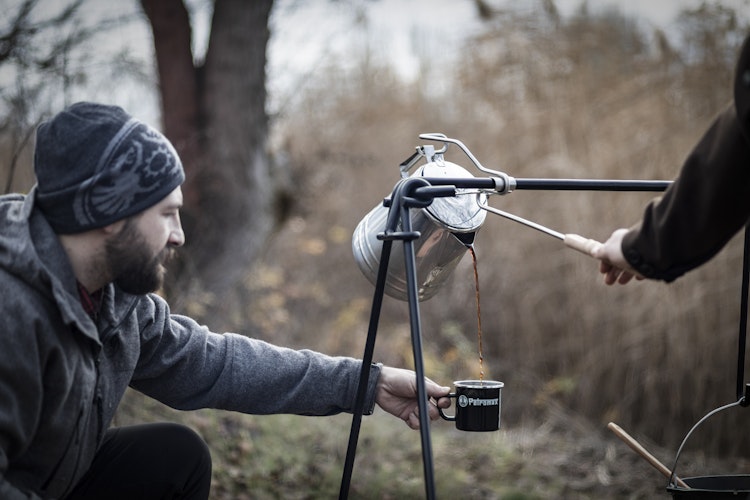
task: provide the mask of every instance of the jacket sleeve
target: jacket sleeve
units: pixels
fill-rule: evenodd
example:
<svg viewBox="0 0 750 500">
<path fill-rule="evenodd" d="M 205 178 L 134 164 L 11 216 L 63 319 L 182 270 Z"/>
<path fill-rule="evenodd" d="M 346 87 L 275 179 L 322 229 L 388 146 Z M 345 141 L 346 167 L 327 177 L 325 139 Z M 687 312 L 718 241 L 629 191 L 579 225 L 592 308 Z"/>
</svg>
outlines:
<svg viewBox="0 0 750 500">
<path fill-rule="evenodd" d="M 141 357 L 131 383 L 132 387 L 176 409 L 216 408 L 254 414 L 288 413 L 304 415 L 327 415 L 353 411 L 362 362 L 346 357 L 333 357 L 309 350 L 295 350 L 276 346 L 266 342 L 233 333 L 216 334 L 185 316 L 170 315 L 167 304 L 157 296 L 149 296 L 147 312 L 139 308 L 140 322 L 146 326 L 141 331 Z M 374 406 L 376 381 L 379 375 L 379 365 L 374 365 L 369 373 L 365 412 L 371 413 Z"/>
<path fill-rule="evenodd" d="M 0 479 L 0 497 L 4 500 L 40 500 L 42 498 L 32 493 L 25 493 L 19 490 L 12 485 L 8 482 L 3 479 Z"/>
<path fill-rule="evenodd" d="M 40 500 L 42 498 L 32 493 L 25 493 L 17 489 L 5 480 L 0 480 L 0 498 L 7 500 Z"/>
<path fill-rule="evenodd" d="M 750 215 L 750 93 L 750 36 L 744 44 L 736 71 L 734 102 L 718 116 L 686 159 L 677 178 L 661 199 L 654 200 L 646 207 L 642 220 L 625 235 L 622 244 L 623 255 L 634 268 L 646 277 L 670 282 L 690 270 L 703 264 L 717 254 L 723 247 L 747 222 Z"/>
</svg>

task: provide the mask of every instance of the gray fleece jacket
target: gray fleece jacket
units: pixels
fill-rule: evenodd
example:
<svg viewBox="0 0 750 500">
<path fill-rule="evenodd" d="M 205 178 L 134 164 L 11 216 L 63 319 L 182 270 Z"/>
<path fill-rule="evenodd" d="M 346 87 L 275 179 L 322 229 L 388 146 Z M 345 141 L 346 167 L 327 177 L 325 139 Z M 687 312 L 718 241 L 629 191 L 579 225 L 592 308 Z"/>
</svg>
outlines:
<svg viewBox="0 0 750 500">
<path fill-rule="evenodd" d="M 154 294 L 133 297 L 110 284 L 104 291 L 101 311 L 95 323 L 82 309 L 70 263 L 57 237 L 34 205 L 34 191 L 27 196 L 9 195 L 0 197 L 0 286 L 2 322 L 0 329 L 0 498 L 59 498 L 68 493 L 88 468 L 128 385 L 176 409 L 216 408 L 255 414 L 289 413 L 307 415 L 328 415 L 352 410 L 362 362 L 350 358 L 326 356 L 309 350 L 289 350 L 236 334 L 215 334 L 187 317 L 171 314 L 166 301 Z M 376 365 L 371 372 L 365 412 L 370 413 L 374 405 L 375 384 L 380 371 Z"/>
</svg>

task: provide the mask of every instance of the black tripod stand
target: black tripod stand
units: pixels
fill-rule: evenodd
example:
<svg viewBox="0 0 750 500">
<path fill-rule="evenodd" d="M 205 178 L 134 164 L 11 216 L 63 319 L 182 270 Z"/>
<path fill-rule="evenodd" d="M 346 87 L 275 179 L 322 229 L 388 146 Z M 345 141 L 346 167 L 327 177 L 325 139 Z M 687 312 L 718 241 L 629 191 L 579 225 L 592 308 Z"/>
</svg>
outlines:
<svg viewBox="0 0 750 500">
<path fill-rule="evenodd" d="M 431 500 L 435 498 L 435 487 L 428 410 L 428 399 L 425 386 L 416 266 L 416 261 L 413 242 L 420 237 L 420 233 L 412 230 L 409 210 L 415 208 L 419 209 L 429 206 L 435 198 L 456 196 L 456 189 L 490 190 L 504 193 L 509 191 L 508 178 L 493 177 L 483 178 L 443 178 L 407 177 L 397 183 L 390 197 L 383 202 L 389 209 L 384 231 L 377 236 L 383 242 L 376 281 L 373 301 L 353 417 L 339 499 L 347 499 L 349 490 L 371 367 L 379 318 L 385 291 L 387 273 L 393 242 L 398 240 L 403 242 L 404 259 L 409 309 L 411 338 L 415 366 L 426 498 Z M 641 191 L 663 191 L 670 183 L 665 181 L 572 180 L 568 179 L 514 179 L 514 189 L 547 190 Z"/>
</svg>

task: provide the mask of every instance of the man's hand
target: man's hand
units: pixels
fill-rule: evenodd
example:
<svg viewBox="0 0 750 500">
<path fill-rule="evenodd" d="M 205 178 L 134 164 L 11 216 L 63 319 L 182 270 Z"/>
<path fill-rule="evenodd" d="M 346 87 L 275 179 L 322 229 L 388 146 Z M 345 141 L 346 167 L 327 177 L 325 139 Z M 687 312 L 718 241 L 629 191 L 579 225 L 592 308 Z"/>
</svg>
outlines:
<svg viewBox="0 0 750 500">
<path fill-rule="evenodd" d="M 382 366 L 376 390 L 376 402 L 382 409 L 403 420 L 411 428 L 416 430 L 420 428 L 417 394 L 416 373 L 410 370 Z M 427 394 L 430 399 L 428 403 L 430 421 L 439 418 L 438 405 L 444 409 L 450 406 L 450 399 L 446 397 L 450 392 L 450 388 L 439 385 L 429 379 L 425 378 L 425 385 Z"/>
<path fill-rule="evenodd" d="M 609 239 L 593 252 L 593 256 L 601 261 L 599 267 L 600 273 L 604 274 L 604 281 L 607 285 L 611 285 L 615 283 L 626 284 L 634 278 L 641 281 L 645 278 L 633 269 L 624 257 L 621 247 L 623 237 L 629 231 L 626 229 L 618 229 L 612 233 Z"/>
</svg>

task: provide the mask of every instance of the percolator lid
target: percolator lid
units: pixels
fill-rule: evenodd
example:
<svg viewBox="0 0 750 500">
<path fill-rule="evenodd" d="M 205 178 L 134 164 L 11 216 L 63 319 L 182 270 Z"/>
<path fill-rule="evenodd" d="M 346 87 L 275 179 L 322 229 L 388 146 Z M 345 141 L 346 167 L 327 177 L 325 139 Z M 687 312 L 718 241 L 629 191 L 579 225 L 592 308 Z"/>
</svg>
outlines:
<svg viewBox="0 0 750 500">
<path fill-rule="evenodd" d="M 458 232 L 474 232 L 480 228 L 486 216 L 486 211 L 480 207 L 477 201 L 477 196 L 487 196 L 483 194 L 477 194 L 470 190 L 457 188 L 455 197 L 436 197 L 431 204 L 424 209 L 431 217 L 451 231 Z M 462 178 L 473 177 L 468 171 L 456 164 L 445 161 L 426 163 L 414 172 L 413 176 L 433 178 Z M 469 192 L 472 194 L 460 194 Z"/>
</svg>

